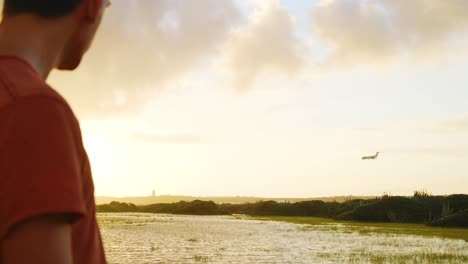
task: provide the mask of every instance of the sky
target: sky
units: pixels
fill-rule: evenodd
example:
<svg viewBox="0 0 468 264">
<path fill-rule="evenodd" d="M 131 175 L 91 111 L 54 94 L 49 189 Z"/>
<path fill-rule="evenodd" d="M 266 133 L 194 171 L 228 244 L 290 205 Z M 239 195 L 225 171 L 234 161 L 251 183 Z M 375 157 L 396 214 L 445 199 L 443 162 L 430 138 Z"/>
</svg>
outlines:
<svg viewBox="0 0 468 264">
<path fill-rule="evenodd" d="M 468 189 L 468 0 L 312 0 L 306 1 L 280 0 L 141 0 L 135 1 L 115 0 L 106 15 L 93 47 L 77 72 L 54 72 L 48 82 L 68 99 L 80 121 L 84 139 L 92 164 L 97 196 L 146 196 L 154 189 L 158 195 L 300 197 L 347 195 L 411 194 L 416 190 L 424 189 L 434 194 L 466 193 Z M 361 161 L 362 155 L 371 155 L 381 151 L 379 160 Z"/>
</svg>

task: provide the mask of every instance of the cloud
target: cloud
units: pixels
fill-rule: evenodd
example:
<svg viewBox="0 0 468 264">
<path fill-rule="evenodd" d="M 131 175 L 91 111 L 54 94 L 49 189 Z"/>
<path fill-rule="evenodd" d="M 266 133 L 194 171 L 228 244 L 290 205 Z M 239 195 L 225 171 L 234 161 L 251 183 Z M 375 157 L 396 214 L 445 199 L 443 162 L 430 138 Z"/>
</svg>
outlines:
<svg viewBox="0 0 468 264">
<path fill-rule="evenodd" d="M 226 58 L 228 72 L 233 78 L 232 86 L 239 90 L 250 89 L 259 76 L 265 74 L 293 76 L 312 65 L 310 49 L 306 43 L 307 37 L 299 33 L 295 17 L 277 0 L 199 0 L 195 1 L 177 0 L 142 0 L 136 1 L 114 0 L 112 8 L 108 11 L 94 45 L 78 72 L 72 74 L 56 73 L 52 75 L 51 84 L 59 89 L 70 100 L 81 115 L 126 112 L 137 107 L 164 87 L 174 85 L 190 73 L 207 67 L 214 60 Z M 468 20 L 468 0 L 321 0 L 319 4 L 314 4 L 311 14 L 312 33 L 327 45 L 329 54 L 326 59 L 319 59 L 327 65 L 352 65 L 362 63 L 384 63 L 404 57 L 430 57 L 449 53 L 453 44 L 468 43 Z M 252 8 L 254 13 L 245 21 L 245 16 Z M 217 76 L 219 72 L 210 68 L 210 73 Z M 251 6 L 242 10 L 244 3 Z M 461 36 L 466 36 L 465 41 L 460 41 Z"/>
<path fill-rule="evenodd" d="M 136 107 L 151 94 L 165 86 L 169 86 L 188 73 L 202 68 L 217 58 L 228 58 L 229 71 L 234 77 L 234 87 L 241 89 L 248 89 L 259 74 L 271 71 L 277 73 L 294 74 L 305 64 L 305 46 L 296 35 L 296 26 L 294 18 L 280 4 L 280 0 L 249 0 L 242 2 L 255 10 L 254 14 L 246 20 L 237 0 L 199 0 L 195 1 L 175 0 L 142 0 L 136 1 L 114 0 L 112 6 L 107 12 L 92 48 L 77 72 L 72 74 L 54 72 L 51 77 L 51 84 L 59 89 L 71 101 L 81 114 L 112 113 L 125 112 Z"/>
<path fill-rule="evenodd" d="M 61 88 L 65 95 L 74 99 L 76 107 L 86 113 L 107 112 L 115 112 L 120 108 L 128 110 L 129 107 L 136 106 L 150 93 L 163 87 L 167 82 L 176 80 L 185 74 L 205 64 L 218 55 L 231 30 L 241 19 L 242 15 L 234 0 L 201 0 L 195 1 L 173 0 L 142 0 L 136 1 L 114 0 L 112 6 L 107 13 L 93 47 L 77 73 L 71 74 L 54 74 L 52 83 Z"/>
<path fill-rule="evenodd" d="M 291 75 L 297 72 L 303 67 L 306 62 L 307 51 L 305 46 L 296 34 L 296 26 L 294 18 L 289 14 L 287 10 L 280 5 L 279 1 L 257 0 L 250 0 L 259 7 L 252 16 L 249 24 L 233 33 L 227 44 L 227 52 L 229 60 L 229 68 L 234 76 L 234 87 L 240 90 L 244 90 L 250 87 L 258 75 L 267 72 L 277 72 Z"/>
<path fill-rule="evenodd" d="M 169 144 L 204 144 L 208 142 L 209 141 L 205 139 L 197 136 L 191 135 L 160 135 L 144 133 L 134 133 L 129 136 L 133 139 L 140 140 L 141 140 L 148 143 Z"/>
<path fill-rule="evenodd" d="M 380 63 L 403 57 L 431 57 L 449 53 L 451 43 L 458 35 L 468 33 L 468 1 L 464 0 L 365 0 L 322 0 L 319 5 L 315 6 L 312 11 L 311 18 L 312 29 L 330 48 L 330 64 Z"/>
<path fill-rule="evenodd" d="M 271 7 L 276 7 L 280 5 L 280 0 L 248 0 L 245 2 L 247 2 L 253 6 L 258 8 L 263 9 Z"/>
</svg>

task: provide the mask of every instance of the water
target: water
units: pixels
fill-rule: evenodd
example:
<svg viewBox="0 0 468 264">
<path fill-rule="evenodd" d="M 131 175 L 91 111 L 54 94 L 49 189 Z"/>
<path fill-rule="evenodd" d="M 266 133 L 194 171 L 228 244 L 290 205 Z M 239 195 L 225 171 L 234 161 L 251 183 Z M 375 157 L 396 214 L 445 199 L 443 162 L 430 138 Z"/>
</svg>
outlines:
<svg viewBox="0 0 468 264">
<path fill-rule="evenodd" d="M 279 222 L 254 220 L 239 216 L 188 216 L 141 214 L 100 214 L 99 219 L 109 264 L 132 263 L 295 263 L 459 263 L 468 263 L 468 243 L 463 240 L 447 239 L 401 234 L 384 234 L 350 227 L 342 224 L 302 225 Z"/>
</svg>

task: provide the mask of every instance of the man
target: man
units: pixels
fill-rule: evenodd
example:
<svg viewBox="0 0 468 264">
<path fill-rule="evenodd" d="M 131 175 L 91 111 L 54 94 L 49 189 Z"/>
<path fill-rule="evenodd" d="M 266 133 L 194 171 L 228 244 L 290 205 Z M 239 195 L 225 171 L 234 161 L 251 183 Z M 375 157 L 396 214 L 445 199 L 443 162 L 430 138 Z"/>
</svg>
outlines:
<svg viewBox="0 0 468 264">
<path fill-rule="evenodd" d="M 78 122 L 66 101 L 45 82 L 52 69 L 73 70 L 80 64 L 83 55 L 88 49 L 100 23 L 104 10 L 110 3 L 106 0 L 4 0 L 3 20 L 0 25 L 0 264 L 36 263 L 41 264 L 98 264 L 106 262 L 95 214 L 94 189 L 89 162 L 83 146 Z"/>
</svg>

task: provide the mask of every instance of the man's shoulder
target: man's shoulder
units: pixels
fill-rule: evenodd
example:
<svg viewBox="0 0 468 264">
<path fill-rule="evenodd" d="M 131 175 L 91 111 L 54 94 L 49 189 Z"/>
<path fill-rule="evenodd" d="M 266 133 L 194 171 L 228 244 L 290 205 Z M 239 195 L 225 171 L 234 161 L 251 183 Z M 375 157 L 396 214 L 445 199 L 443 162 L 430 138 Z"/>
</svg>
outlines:
<svg viewBox="0 0 468 264">
<path fill-rule="evenodd" d="M 34 72 L 30 69 L 21 67 L 6 67 L 12 65 L 4 65 L 0 64 L 0 109 L 8 107 L 10 105 L 26 102 L 33 105 L 36 102 L 41 102 L 48 101 L 52 104 L 57 103 L 66 109 L 71 111 L 70 107 L 62 95 L 61 95 L 44 81 Z"/>
</svg>

